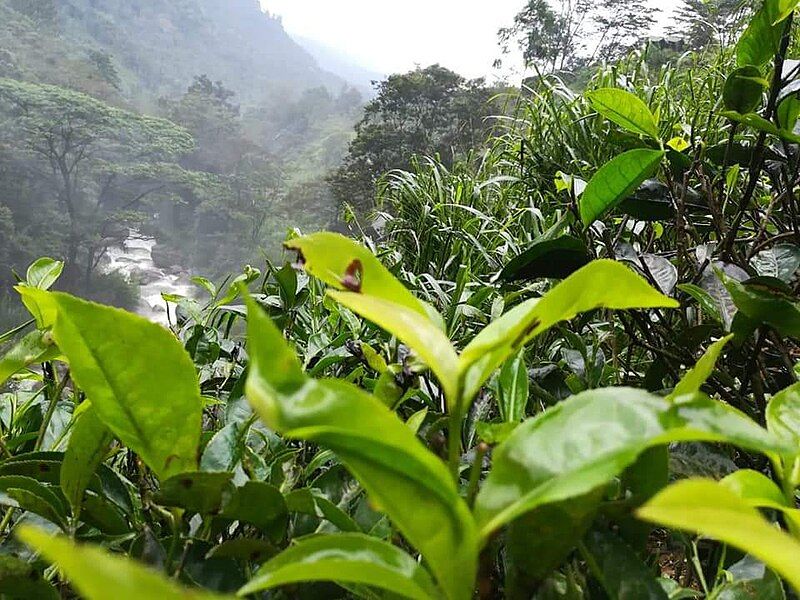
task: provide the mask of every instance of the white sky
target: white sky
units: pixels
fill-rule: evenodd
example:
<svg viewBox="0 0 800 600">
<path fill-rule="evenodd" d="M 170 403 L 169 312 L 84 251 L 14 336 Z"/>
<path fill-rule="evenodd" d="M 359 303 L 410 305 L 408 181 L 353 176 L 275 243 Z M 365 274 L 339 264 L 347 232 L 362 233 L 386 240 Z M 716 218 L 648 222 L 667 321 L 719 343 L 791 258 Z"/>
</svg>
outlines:
<svg viewBox="0 0 800 600">
<path fill-rule="evenodd" d="M 378 0 L 260 0 L 265 10 L 283 17 L 283 23 L 289 33 L 313 39 L 352 57 L 359 65 L 383 73 L 404 72 L 418 64 L 424 66 L 437 62 L 468 77 L 491 76 L 493 62 L 500 54 L 497 43 L 497 30 L 511 24 L 515 15 L 525 4 L 525 0 L 406 0 L 402 2 Z M 667 11 L 679 0 L 644 0 Z"/>
</svg>

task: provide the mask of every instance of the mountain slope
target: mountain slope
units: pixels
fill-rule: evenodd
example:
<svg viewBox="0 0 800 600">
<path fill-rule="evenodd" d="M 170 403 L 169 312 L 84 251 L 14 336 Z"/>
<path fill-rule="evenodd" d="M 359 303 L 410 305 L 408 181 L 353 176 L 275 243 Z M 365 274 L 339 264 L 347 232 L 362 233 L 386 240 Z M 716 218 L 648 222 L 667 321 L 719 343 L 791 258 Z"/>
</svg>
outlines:
<svg viewBox="0 0 800 600">
<path fill-rule="evenodd" d="M 338 50 L 318 41 L 300 36 L 294 36 L 298 43 L 312 55 L 323 69 L 340 77 L 357 88 L 361 94 L 367 98 L 373 98 L 375 93 L 372 83 L 374 81 L 380 81 L 386 78 L 386 74 L 371 70 L 360 65 L 350 56 Z"/>
<path fill-rule="evenodd" d="M 120 72 L 127 95 L 136 98 L 172 95 L 184 91 L 194 75 L 205 74 L 213 80 L 220 80 L 237 93 L 238 100 L 244 104 L 255 104 L 277 89 L 293 96 L 309 88 L 321 86 L 337 91 L 346 84 L 343 80 L 323 70 L 310 54 L 288 36 L 279 20 L 262 12 L 257 0 L 58 0 L 57 5 L 59 30 L 63 36 L 109 55 Z"/>
</svg>

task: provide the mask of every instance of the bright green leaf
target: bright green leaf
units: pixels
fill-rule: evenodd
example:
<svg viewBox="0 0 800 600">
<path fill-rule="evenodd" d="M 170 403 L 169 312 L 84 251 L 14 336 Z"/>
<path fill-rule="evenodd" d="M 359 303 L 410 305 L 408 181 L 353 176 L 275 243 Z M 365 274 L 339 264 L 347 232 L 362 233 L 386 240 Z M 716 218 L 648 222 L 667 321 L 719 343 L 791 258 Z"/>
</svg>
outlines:
<svg viewBox="0 0 800 600">
<path fill-rule="evenodd" d="M 657 120 L 646 104 L 636 96 L 624 90 L 616 88 L 603 88 L 586 93 L 594 109 L 610 120 L 633 133 L 644 135 L 656 140 L 659 140 L 659 129 Z"/>
<path fill-rule="evenodd" d="M 800 0 L 776 0 L 776 13 L 771 24 L 776 25 L 780 23 L 790 16 L 797 8 Z"/>
<path fill-rule="evenodd" d="M 750 469 L 741 469 L 723 478 L 719 483 L 753 506 L 779 508 L 786 508 L 786 501 L 780 488 L 770 479 L 761 473 Z"/>
<path fill-rule="evenodd" d="M 800 592 L 800 543 L 765 520 L 757 511 L 721 484 L 708 480 L 685 480 L 666 488 L 636 512 L 639 518 L 665 526 L 685 530 L 716 539 L 736 547 L 759 559 L 787 580 L 796 590 Z"/>
<path fill-rule="evenodd" d="M 635 149 L 626 152 L 616 157 L 601 167 L 590 180 L 579 202 L 581 218 L 584 225 L 589 226 L 596 220 L 627 198 L 647 179 L 654 176 L 664 156 L 664 152 L 659 150 Z"/>
<path fill-rule="evenodd" d="M 524 417 L 528 400 L 529 386 L 529 378 L 526 364 L 524 358 L 524 350 L 520 352 L 505 362 L 501 369 L 498 380 L 499 390 L 498 406 L 501 419 L 506 422 L 519 423 Z"/>
<path fill-rule="evenodd" d="M 725 346 L 734 336 L 731 334 L 711 344 L 704 354 L 697 362 L 694 367 L 687 372 L 679 382 L 669 396 L 670 399 L 675 399 L 688 394 L 693 394 L 699 391 L 701 387 L 712 374 L 717 361 Z"/>
<path fill-rule="evenodd" d="M 157 598 L 161 600 L 221 600 L 226 597 L 199 590 L 191 590 L 179 586 L 173 581 L 143 565 L 125 557 L 111 554 L 96 546 L 76 544 L 65 537 L 52 536 L 33 526 L 26 525 L 17 529 L 17 535 L 22 541 L 58 566 L 70 579 L 71 583 L 80 594 L 88 600 L 107 600 L 111 594 L 117 600 L 140 600 L 144 598 Z"/>
<path fill-rule="evenodd" d="M 84 494 L 98 466 L 105 456 L 113 439 L 110 431 L 97 416 L 90 402 L 86 400 L 76 411 L 74 424 L 71 429 L 69 444 L 60 469 L 60 485 L 72 509 L 73 518 L 77 519 L 80 515 Z"/>
<path fill-rule="evenodd" d="M 782 27 L 774 25 L 779 16 L 779 11 L 776 11 L 774 2 L 767 0 L 751 19 L 747 28 L 740 38 L 736 46 L 736 57 L 738 66 L 753 65 L 757 67 L 764 65 L 771 60 L 779 50 L 782 31 Z"/>
<path fill-rule="evenodd" d="M 349 533 L 333 535 L 320 535 L 307 538 L 292 546 L 262 565 L 252 580 L 238 591 L 240 596 L 285 585 L 313 581 L 335 581 L 366 585 L 386 590 L 412 599 L 423 600 L 436 599 L 439 594 L 425 569 L 410 556 L 394 546 L 364 534 Z"/>
<path fill-rule="evenodd" d="M 678 405 L 643 391 L 626 388 L 604 388 L 575 395 L 518 427 L 509 438 L 494 450 L 492 470 L 477 497 L 475 512 L 484 539 L 503 524 L 539 506 L 581 495 L 608 482 L 629 466 L 647 449 L 677 441 L 706 441 L 727 442 L 761 452 L 785 452 L 785 446 L 746 416 L 727 405 L 698 395 L 696 399 Z"/>
<path fill-rule="evenodd" d="M 800 383 L 796 383 L 775 394 L 767 405 L 766 418 L 768 429 L 773 433 L 797 449 L 797 454 L 800 454 Z"/>
<path fill-rule="evenodd" d="M 251 359 L 246 388 L 247 397 L 254 409 L 269 427 L 291 438 L 308 440 L 332 450 L 360 482 L 378 509 L 386 513 L 405 536 L 423 555 L 447 596 L 454 600 L 470 598 L 476 571 L 477 546 L 474 522 L 444 464 L 424 447 L 411 429 L 377 399 L 348 383 L 336 380 L 316 381 L 305 376 L 296 357 L 272 322 L 252 300 L 248 298 L 248 349 Z"/>
<path fill-rule="evenodd" d="M 396 336 L 415 351 L 439 378 L 449 402 L 455 402 L 457 393 L 457 356 L 443 329 L 441 316 L 431 307 L 416 298 L 400 281 L 395 278 L 367 248 L 346 237 L 330 232 L 321 232 L 287 241 L 287 248 L 298 251 L 305 270 L 337 290 L 328 292 L 333 299 Z"/>
<path fill-rule="evenodd" d="M 609 260 L 597 260 L 584 267 L 557 285 L 542 298 L 530 300 L 510 310 L 483 330 L 469 343 L 460 356 L 460 369 L 463 374 L 463 392 L 465 398 L 472 398 L 495 369 L 532 339 L 561 321 L 572 319 L 580 313 L 602 308 L 623 310 L 636 308 L 677 307 L 678 303 L 653 289 L 643 278 L 621 263 Z"/>
<path fill-rule="evenodd" d="M 64 262 L 45 257 L 38 259 L 29 266 L 26 275 L 26 285 L 44 290 L 49 289 L 55 282 L 62 273 L 64 266 Z"/>
<path fill-rule="evenodd" d="M 53 332 L 60 349 L 68 359 L 73 379 L 89 398 L 99 419 L 124 443 L 140 455 L 143 461 L 162 479 L 196 468 L 201 424 L 202 404 L 194 366 L 178 340 L 166 329 L 145 319 L 121 310 L 86 302 L 65 294 L 52 292 L 50 298 L 57 308 L 57 317 Z"/>
<path fill-rule="evenodd" d="M 7 381 L 10 377 L 32 364 L 43 362 L 55 358 L 58 354 L 58 348 L 54 345 L 52 337 L 49 333 L 36 330 L 26 335 L 13 346 L 0 360 L 0 386 Z"/>
<path fill-rule="evenodd" d="M 307 272 L 335 289 L 353 291 L 357 287 L 361 294 L 378 298 L 406 307 L 426 318 L 430 317 L 429 307 L 419 300 L 398 280 L 383 265 L 369 249 L 349 238 L 333 232 L 320 232 L 310 235 L 289 240 L 285 244 L 286 248 L 299 252 L 299 261 Z"/>
<path fill-rule="evenodd" d="M 331 291 L 327 294 L 339 303 L 396 336 L 415 351 L 437 376 L 449 401 L 453 402 L 457 396 L 458 374 L 458 359 L 455 351 L 446 335 L 427 318 L 403 305 L 378 297 L 351 292 Z"/>
</svg>

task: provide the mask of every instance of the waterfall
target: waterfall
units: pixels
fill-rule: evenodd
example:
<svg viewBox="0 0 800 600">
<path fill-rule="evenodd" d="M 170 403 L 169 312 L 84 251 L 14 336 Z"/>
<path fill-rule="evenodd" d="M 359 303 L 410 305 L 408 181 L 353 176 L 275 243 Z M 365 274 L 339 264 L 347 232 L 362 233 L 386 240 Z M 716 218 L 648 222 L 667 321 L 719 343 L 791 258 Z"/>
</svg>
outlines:
<svg viewBox="0 0 800 600">
<path fill-rule="evenodd" d="M 117 272 L 130 282 L 139 283 L 139 301 L 136 312 L 150 320 L 164 324 L 168 324 L 167 306 L 161 295 L 162 293 L 186 296 L 192 296 L 194 291 L 188 273 L 178 267 L 163 269 L 156 266 L 153 260 L 152 251 L 156 243 L 155 239 L 143 235 L 135 230 L 130 230 L 128 237 L 120 246 L 109 248 L 100 267 L 104 273 Z M 171 312 L 169 316 L 175 322 L 174 305 L 170 305 Z"/>
</svg>

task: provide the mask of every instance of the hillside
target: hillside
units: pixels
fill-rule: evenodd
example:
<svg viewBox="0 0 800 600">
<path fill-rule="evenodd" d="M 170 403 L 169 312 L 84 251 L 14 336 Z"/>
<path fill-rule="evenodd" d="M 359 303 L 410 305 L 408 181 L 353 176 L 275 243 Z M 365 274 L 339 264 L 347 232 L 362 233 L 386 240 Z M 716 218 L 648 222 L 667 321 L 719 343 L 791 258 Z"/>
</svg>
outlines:
<svg viewBox="0 0 800 600">
<path fill-rule="evenodd" d="M 74 87 L 105 97 L 112 96 L 117 86 L 121 95 L 141 107 L 151 106 L 155 98 L 183 93 L 195 75 L 206 74 L 211 80 L 220 80 L 236 93 L 243 106 L 257 105 L 277 93 L 294 98 L 307 89 L 324 86 L 336 94 L 346 85 L 345 80 L 322 69 L 313 56 L 286 33 L 279 19 L 262 12 L 256 0 L 36 0 L 0 0 L 0 75 Z"/>
</svg>

